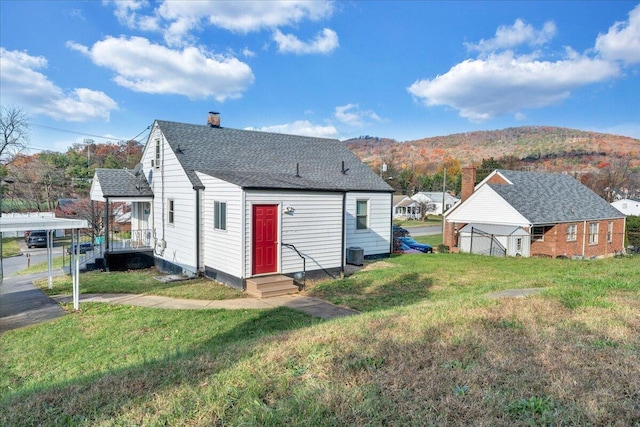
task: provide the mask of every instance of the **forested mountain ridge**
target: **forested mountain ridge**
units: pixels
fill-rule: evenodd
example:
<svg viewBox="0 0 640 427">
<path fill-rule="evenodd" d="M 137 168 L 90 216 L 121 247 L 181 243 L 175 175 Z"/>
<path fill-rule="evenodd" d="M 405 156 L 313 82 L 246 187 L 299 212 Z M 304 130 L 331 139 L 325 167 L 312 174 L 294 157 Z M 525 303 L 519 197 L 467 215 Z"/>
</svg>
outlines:
<svg viewBox="0 0 640 427">
<path fill-rule="evenodd" d="M 411 168 L 417 173 L 433 173 L 448 159 L 457 159 L 462 165 L 471 164 L 479 165 L 483 159 L 495 158 L 508 166 L 540 170 L 584 173 L 602 168 L 604 164 L 609 164 L 628 159 L 630 167 L 640 167 L 640 139 L 610 134 L 547 126 L 525 126 L 500 130 L 468 132 L 401 142 L 390 139 L 371 137 L 362 137 L 344 141 L 348 146 L 360 159 L 369 164 L 375 169 L 379 167 L 381 161 L 394 168 Z"/>
</svg>

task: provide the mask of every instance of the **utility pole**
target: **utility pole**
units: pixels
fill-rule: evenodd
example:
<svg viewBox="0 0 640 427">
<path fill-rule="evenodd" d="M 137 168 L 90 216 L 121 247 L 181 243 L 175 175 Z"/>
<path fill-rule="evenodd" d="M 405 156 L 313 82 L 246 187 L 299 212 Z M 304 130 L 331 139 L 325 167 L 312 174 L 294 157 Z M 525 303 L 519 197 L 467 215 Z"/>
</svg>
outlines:
<svg viewBox="0 0 640 427">
<path fill-rule="evenodd" d="M 445 208 L 445 199 L 446 181 L 447 171 L 446 166 L 443 170 L 443 177 L 442 198 L 441 214 L 442 224 L 442 230 L 443 242 L 444 244 L 445 234 L 445 222 L 444 218 Z"/>
</svg>

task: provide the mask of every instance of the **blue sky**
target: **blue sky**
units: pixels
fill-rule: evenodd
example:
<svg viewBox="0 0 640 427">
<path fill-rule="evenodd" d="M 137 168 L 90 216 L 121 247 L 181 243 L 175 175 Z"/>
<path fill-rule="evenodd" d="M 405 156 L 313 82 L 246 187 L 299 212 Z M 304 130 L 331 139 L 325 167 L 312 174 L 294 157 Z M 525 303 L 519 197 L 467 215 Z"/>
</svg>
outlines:
<svg viewBox="0 0 640 427">
<path fill-rule="evenodd" d="M 61 151 L 87 137 L 100 142 L 146 137 L 145 129 L 157 119 L 206 124 L 207 111 L 220 111 L 222 126 L 345 139 L 362 135 L 388 137 L 403 141 L 461 132 L 529 125 L 547 125 L 606 132 L 640 138 L 640 3 L 628 1 L 543 2 L 299 1 L 36 1 L 0 0 L 0 101 L 4 107 L 12 105 L 22 108 L 31 120 L 31 152 L 46 149 Z"/>
</svg>

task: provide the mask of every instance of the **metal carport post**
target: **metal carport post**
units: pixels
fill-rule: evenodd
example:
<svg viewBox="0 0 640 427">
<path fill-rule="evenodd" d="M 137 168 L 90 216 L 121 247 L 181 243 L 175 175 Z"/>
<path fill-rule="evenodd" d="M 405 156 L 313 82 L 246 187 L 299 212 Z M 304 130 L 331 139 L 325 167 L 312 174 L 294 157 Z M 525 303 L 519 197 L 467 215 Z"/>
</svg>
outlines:
<svg viewBox="0 0 640 427">
<path fill-rule="evenodd" d="M 30 217 L 22 218 L 18 218 L 0 217 L 0 233 L 13 231 L 14 232 L 36 230 L 46 230 L 48 239 L 47 246 L 47 254 L 49 278 L 49 288 L 52 289 L 53 278 L 52 257 L 53 241 L 52 236 L 54 230 L 61 229 L 72 229 L 72 245 L 74 238 L 74 232 L 79 236 L 79 229 L 88 228 L 88 224 L 87 220 L 83 220 L 59 218 Z M 72 276 L 73 290 L 73 298 L 74 310 L 79 310 L 79 263 L 77 257 L 75 259 L 75 267 L 72 262 L 70 270 Z M 0 277 L 0 286 L 2 283 L 3 277 Z M 72 254 L 72 261 L 74 259 Z"/>
</svg>

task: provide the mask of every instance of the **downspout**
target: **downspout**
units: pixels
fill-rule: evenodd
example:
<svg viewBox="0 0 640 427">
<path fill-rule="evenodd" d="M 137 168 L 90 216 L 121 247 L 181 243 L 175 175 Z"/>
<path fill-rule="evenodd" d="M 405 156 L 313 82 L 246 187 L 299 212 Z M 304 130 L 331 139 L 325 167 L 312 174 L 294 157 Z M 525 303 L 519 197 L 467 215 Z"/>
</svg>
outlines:
<svg viewBox="0 0 640 427">
<path fill-rule="evenodd" d="M 343 193 L 342 208 L 342 237 L 341 260 L 341 278 L 344 278 L 345 267 L 346 249 L 346 196 L 346 192 Z"/>
<path fill-rule="evenodd" d="M 242 259 L 241 268 L 241 278 L 244 282 L 247 276 L 246 272 L 247 268 L 247 258 L 246 253 L 247 249 L 246 240 L 246 223 L 247 219 L 246 200 L 246 195 L 245 190 L 241 187 L 241 217 L 242 219 L 240 224 L 241 228 L 240 232 L 241 234 Z"/>
<path fill-rule="evenodd" d="M 586 255 L 586 239 L 587 231 L 586 229 L 587 221 L 583 221 L 583 241 L 582 256 L 585 257 Z"/>
<path fill-rule="evenodd" d="M 105 196 L 105 252 L 108 252 L 110 247 L 109 230 L 109 198 Z"/>
<path fill-rule="evenodd" d="M 201 198 L 200 200 L 201 194 L 201 190 L 197 188 L 195 192 L 196 198 L 196 244 L 196 274 L 200 274 L 200 264 L 201 256 L 200 258 L 201 246 Z"/>
<path fill-rule="evenodd" d="M 394 241 L 393 226 L 394 207 L 393 204 L 393 193 L 390 193 L 390 200 L 391 198 L 390 206 L 391 204 L 390 226 L 391 230 L 390 231 L 390 238 L 391 236 L 390 243 L 390 248 L 389 255 L 393 254 Z"/>
</svg>

